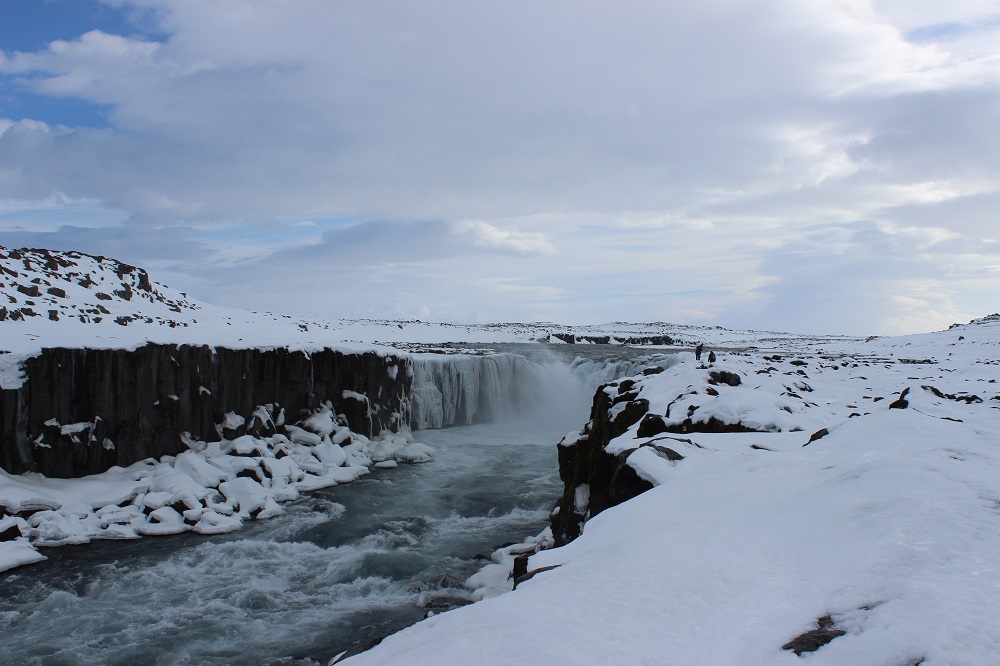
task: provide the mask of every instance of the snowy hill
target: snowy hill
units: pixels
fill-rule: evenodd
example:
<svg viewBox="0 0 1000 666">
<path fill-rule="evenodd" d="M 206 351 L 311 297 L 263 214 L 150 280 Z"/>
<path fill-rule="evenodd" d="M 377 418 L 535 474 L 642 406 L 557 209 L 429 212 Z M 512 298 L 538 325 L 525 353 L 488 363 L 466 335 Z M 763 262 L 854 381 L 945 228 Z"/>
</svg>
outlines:
<svg viewBox="0 0 1000 666">
<path fill-rule="evenodd" d="M 1000 317 L 992 316 L 942 332 L 845 344 L 840 349 L 786 354 L 721 354 L 714 366 L 696 362 L 691 353 L 663 372 L 642 374 L 610 384 L 598 396 L 591 424 L 561 442 L 561 472 L 568 489 L 559 509 L 586 520 L 582 534 L 566 545 L 531 555 L 515 591 L 419 623 L 344 663 L 355 665 L 404 663 L 559 664 L 877 664 L 882 665 L 995 664 L 1000 653 L 1000 449 Z M 615 488 L 642 494 L 614 505 Z M 588 480 L 586 464 L 600 466 Z"/>
</svg>

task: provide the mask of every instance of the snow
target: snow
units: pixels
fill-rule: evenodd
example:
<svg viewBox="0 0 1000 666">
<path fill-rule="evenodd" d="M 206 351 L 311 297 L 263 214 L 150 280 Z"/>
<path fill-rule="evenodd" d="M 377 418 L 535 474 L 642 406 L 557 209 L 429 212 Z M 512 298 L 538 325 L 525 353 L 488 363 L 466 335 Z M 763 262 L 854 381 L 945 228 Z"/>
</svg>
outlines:
<svg viewBox="0 0 1000 666">
<path fill-rule="evenodd" d="M 637 437 L 637 425 L 610 443 L 610 452 L 628 454 L 628 464 L 656 487 L 591 518 L 575 542 L 530 556 L 529 570 L 542 570 L 513 591 L 423 621 L 344 661 L 348 666 L 401 663 L 478 664 L 570 663 L 659 664 L 852 664 L 995 664 L 1000 645 L 1000 570 L 995 561 L 1000 548 L 1000 455 L 996 434 L 1000 419 L 1000 321 L 989 320 L 937 333 L 795 349 L 795 356 L 721 353 L 715 367 L 704 367 L 691 356 L 660 374 L 632 378 L 653 412 L 662 415 L 673 401 L 667 423 L 682 428 L 690 406 L 695 406 L 689 432 Z M 828 615 L 843 635 L 802 658 L 781 647 Z M 469 581 L 495 593 L 507 569 L 495 563 Z M 763 432 L 697 432 L 712 417 L 729 424 L 754 424 Z M 710 370 L 739 373 L 740 386 L 709 382 Z M 669 447 L 684 458 L 670 461 L 653 447 Z M 586 504 L 588 492 L 581 487 L 575 500 Z M 830 434 L 808 442 L 821 426 Z M 905 407 L 895 401 L 907 390 Z M 575 432 L 563 444 L 577 445 Z"/>
<path fill-rule="evenodd" d="M 103 473 L 76 479 L 54 479 L 35 474 L 13 476 L 0 469 L 0 505 L 6 513 L 31 515 L 0 517 L 0 531 L 17 524 L 23 537 L 0 543 L 0 571 L 45 559 L 36 547 L 86 543 L 94 539 L 127 539 L 192 531 L 203 534 L 218 534 L 239 529 L 245 520 L 270 518 L 283 512 L 279 503 L 294 500 L 302 493 L 352 481 L 369 472 L 375 451 L 380 451 L 382 463 L 418 463 L 433 460 L 434 450 L 413 440 L 409 434 L 384 433 L 373 441 L 334 423 L 328 405 L 306 418 L 300 425 L 317 429 L 319 433 L 290 425 L 291 439 L 279 433 L 263 439 L 245 435 L 229 441 L 209 442 L 187 439 L 190 450 L 157 461 L 149 459 L 125 468 L 115 467 Z M 329 433 L 350 444 L 344 447 L 331 441 Z"/>
</svg>

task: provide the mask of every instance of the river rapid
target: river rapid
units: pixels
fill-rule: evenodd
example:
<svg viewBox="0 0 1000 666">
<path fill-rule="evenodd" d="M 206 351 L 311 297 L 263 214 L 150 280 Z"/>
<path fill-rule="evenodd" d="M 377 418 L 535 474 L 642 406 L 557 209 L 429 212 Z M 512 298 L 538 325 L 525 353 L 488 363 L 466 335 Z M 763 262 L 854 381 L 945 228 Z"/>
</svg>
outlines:
<svg viewBox="0 0 1000 666">
<path fill-rule="evenodd" d="M 0 574 L 0 664 L 323 664 L 344 650 L 360 649 L 381 637 L 421 619 L 428 612 L 462 604 L 469 594 L 460 583 L 483 566 L 492 550 L 542 531 L 560 490 L 555 444 L 564 434 L 585 424 L 593 391 L 602 382 L 669 360 L 650 351 L 601 346 L 547 347 L 536 345 L 504 345 L 494 351 L 521 356 L 531 369 L 516 376 L 523 386 L 476 389 L 503 391 L 490 409 L 494 422 L 416 431 L 415 439 L 437 450 L 434 462 L 377 470 L 355 482 L 322 490 L 284 506 L 284 514 L 272 519 L 252 522 L 240 531 L 214 537 L 189 534 L 45 549 L 48 561 Z"/>
</svg>

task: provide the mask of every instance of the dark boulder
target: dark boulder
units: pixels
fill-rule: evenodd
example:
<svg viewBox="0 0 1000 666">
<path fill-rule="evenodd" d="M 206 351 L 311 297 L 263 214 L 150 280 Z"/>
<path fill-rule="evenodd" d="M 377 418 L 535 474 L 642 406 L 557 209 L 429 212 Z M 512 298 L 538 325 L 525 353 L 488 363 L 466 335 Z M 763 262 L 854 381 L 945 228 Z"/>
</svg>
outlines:
<svg viewBox="0 0 1000 666">
<path fill-rule="evenodd" d="M 817 619 L 817 628 L 803 633 L 782 646 L 782 649 L 793 651 L 798 657 L 807 652 L 814 652 L 838 637 L 847 634 L 844 630 L 837 628 L 830 615 Z"/>
<path fill-rule="evenodd" d="M 649 437 L 669 431 L 663 417 L 653 413 L 647 413 L 640 422 L 637 432 L 637 437 Z"/>
<path fill-rule="evenodd" d="M 626 451 L 618 456 L 618 463 L 609 483 L 607 494 L 607 507 L 615 506 L 635 497 L 653 488 L 653 484 L 639 476 L 635 470 L 625 462 L 633 451 Z"/>
<path fill-rule="evenodd" d="M 4 530 L 0 532 L 0 542 L 11 541 L 23 536 L 18 526 L 15 524 Z"/>
<path fill-rule="evenodd" d="M 711 371 L 709 374 L 710 378 L 709 383 L 720 384 L 725 384 L 734 387 L 741 385 L 741 378 L 738 374 L 728 371 L 722 370 L 720 371 Z"/>
<path fill-rule="evenodd" d="M 889 409 L 905 409 L 909 406 L 909 402 L 906 399 L 906 397 L 909 392 L 909 387 L 908 387 L 902 391 L 898 399 L 889 404 Z"/>
<path fill-rule="evenodd" d="M 802 446 L 807 446 L 812 443 L 824 437 L 829 434 L 829 430 L 826 428 L 822 428 L 811 435 L 808 441 Z"/>
</svg>

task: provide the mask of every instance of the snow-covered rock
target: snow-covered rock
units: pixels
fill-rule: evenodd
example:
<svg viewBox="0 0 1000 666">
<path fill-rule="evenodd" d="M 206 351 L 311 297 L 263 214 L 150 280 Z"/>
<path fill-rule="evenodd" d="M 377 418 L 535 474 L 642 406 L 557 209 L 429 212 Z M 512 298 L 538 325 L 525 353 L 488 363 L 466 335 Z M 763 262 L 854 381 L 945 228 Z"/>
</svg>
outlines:
<svg viewBox="0 0 1000 666">
<path fill-rule="evenodd" d="M 334 444 L 327 434 L 318 435 L 300 426 L 288 425 L 292 438 L 278 432 L 262 439 L 245 434 L 231 441 L 209 442 L 187 439 L 190 450 L 157 461 L 149 459 L 126 468 L 117 467 L 100 474 L 74 479 L 50 479 L 36 473 L 16 476 L 0 472 L 0 534 L 11 537 L 0 541 L 0 571 L 45 559 L 36 547 L 86 543 L 94 539 L 127 539 L 192 531 L 204 534 L 219 534 L 239 529 L 245 520 L 270 518 L 283 512 L 279 503 L 297 499 L 303 493 L 354 480 L 367 473 L 375 451 L 391 451 L 388 462 L 425 462 L 433 458 L 433 449 L 413 441 L 409 434 L 384 433 L 373 440 L 334 423 L 328 432 L 338 434 L 346 445 Z M 303 420 L 302 426 L 332 423 L 326 404 Z"/>
</svg>

